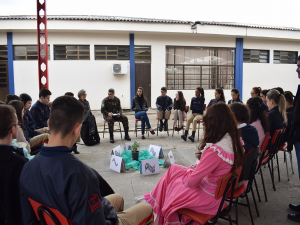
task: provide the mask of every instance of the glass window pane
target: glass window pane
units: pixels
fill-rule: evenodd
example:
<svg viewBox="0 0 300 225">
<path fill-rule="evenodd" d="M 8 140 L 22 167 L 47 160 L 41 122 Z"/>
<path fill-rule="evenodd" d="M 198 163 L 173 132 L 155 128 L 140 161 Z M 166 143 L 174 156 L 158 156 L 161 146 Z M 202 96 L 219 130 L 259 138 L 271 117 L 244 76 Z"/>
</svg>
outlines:
<svg viewBox="0 0 300 225">
<path fill-rule="evenodd" d="M 27 58 L 24 56 L 15 56 L 15 60 L 25 60 Z"/>
<path fill-rule="evenodd" d="M 67 48 L 67 50 L 78 50 L 78 46 L 66 46 Z"/>
<path fill-rule="evenodd" d="M 106 46 L 95 46 L 95 50 L 106 50 Z"/>
<path fill-rule="evenodd" d="M 89 55 L 89 51 L 79 51 L 79 54 L 82 54 Z"/>
<path fill-rule="evenodd" d="M 0 45 L 0 50 L 7 50 L 7 46 L 5 45 Z"/>
<path fill-rule="evenodd" d="M 76 51 L 67 51 L 67 54 L 70 55 L 77 55 L 79 53 Z"/>
<path fill-rule="evenodd" d="M 54 59 L 61 60 L 62 59 L 66 59 L 66 55 L 55 55 Z"/>
<path fill-rule="evenodd" d="M 76 56 L 67 56 L 67 59 L 70 60 L 77 60 L 79 58 Z"/>
<path fill-rule="evenodd" d="M 105 55 L 107 53 L 104 51 L 96 51 L 96 55 Z"/>
<path fill-rule="evenodd" d="M 106 56 L 96 56 L 95 59 L 98 60 L 105 60 L 106 58 Z"/>
<path fill-rule="evenodd" d="M 117 56 L 107 56 L 107 59 L 110 60 L 117 60 Z"/>
<path fill-rule="evenodd" d="M 89 60 L 89 56 L 79 56 L 79 59 L 85 59 Z"/>
<path fill-rule="evenodd" d="M 27 51 L 33 50 L 37 51 L 37 46 L 27 46 Z"/>
<path fill-rule="evenodd" d="M 79 46 L 79 50 L 89 50 L 89 46 Z"/>
<path fill-rule="evenodd" d="M 60 50 L 66 50 L 66 46 L 54 46 L 54 49 L 55 51 Z"/>
<path fill-rule="evenodd" d="M 14 46 L 14 50 L 21 50 L 25 51 L 26 49 L 26 47 L 24 46 Z"/>
<path fill-rule="evenodd" d="M 26 55 L 26 52 L 24 51 L 15 51 L 15 53 L 14 54 L 18 56 L 21 55 Z"/>
<path fill-rule="evenodd" d="M 27 55 L 38 55 L 37 51 L 27 51 Z"/>
<path fill-rule="evenodd" d="M 6 88 L 7 86 L 7 84 L 0 84 L 1 89 L 2 88 Z"/>
<path fill-rule="evenodd" d="M 116 46 L 107 46 L 107 50 L 117 50 L 119 48 Z"/>
<path fill-rule="evenodd" d="M 107 55 L 117 55 L 117 51 L 107 51 Z"/>
<path fill-rule="evenodd" d="M 251 50 L 251 55 L 259 55 L 259 50 Z"/>
</svg>

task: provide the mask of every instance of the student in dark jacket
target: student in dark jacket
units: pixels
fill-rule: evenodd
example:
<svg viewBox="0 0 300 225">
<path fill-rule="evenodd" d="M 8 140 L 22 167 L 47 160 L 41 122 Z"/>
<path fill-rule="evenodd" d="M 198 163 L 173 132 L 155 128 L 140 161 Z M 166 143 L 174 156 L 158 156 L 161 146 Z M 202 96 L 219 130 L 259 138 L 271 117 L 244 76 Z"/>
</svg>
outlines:
<svg viewBox="0 0 300 225">
<path fill-rule="evenodd" d="M 32 107 L 30 111 L 32 117 L 36 124 L 36 128 L 38 129 L 42 128 L 47 127 L 47 122 L 49 118 L 50 114 L 50 108 L 48 104 L 50 103 L 50 97 L 52 93 L 47 89 L 46 88 L 42 88 L 39 94 L 39 99 Z"/>
<path fill-rule="evenodd" d="M 177 91 L 176 93 L 176 97 L 174 99 L 174 128 L 176 131 L 180 131 L 182 129 L 183 125 L 183 118 L 185 118 L 186 106 L 186 102 L 184 97 L 182 91 Z M 177 129 L 177 120 L 179 120 L 179 126 Z"/>
<path fill-rule="evenodd" d="M 225 98 L 224 93 L 222 88 L 219 88 L 215 89 L 215 99 L 212 99 L 209 103 L 207 107 L 208 108 L 212 105 L 218 102 L 224 102 L 225 104 Z"/>
<path fill-rule="evenodd" d="M 273 89 L 268 92 L 266 97 L 267 103 L 269 110 L 268 114 L 269 116 L 270 131 L 271 139 L 275 131 L 279 129 L 283 129 L 284 125 L 287 121 L 286 116 L 286 105 L 284 96 L 281 94 L 276 90 Z M 269 149 L 272 146 L 268 146 Z"/>
<path fill-rule="evenodd" d="M 96 120 L 94 116 L 91 111 L 89 103 L 86 99 L 87 95 L 86 91 L 83 89 L 78 92 L 78 96 L 79 100 L 83 105 L 85 110 L 84 109 L 84 114 L 82 126 L 80 133 L 81 138 L 85 144 L 85 145 L 90 146 L 96 145 L 96 144 L 100 143 L 100 138 L 97 127 Z"/>
<path fill-rule="evenodd" d="M 189 130 L 190 124 L 193 123 L 192 128 L 192 135 L 188 137 L 193 143 L 194 141 L 196 130 L 197 121 L 201 120 L 203 117 L 203 112 L 205 100 L 204 96 L 204 92 L 203 88 L 199 87 L 197 87 L 195 91 L 195 97 L 194 97 L 191 99 L 190 110 L 192 110 L 192 114 L 188 117 L 188 119 L 186 123 L 185 134 L 180 137 L 185 141 L 186 141 Z"/>
<path fill-rule="evenodd" d="M 157 114 L 160 121 L 160 125 L 159 129 L 160 133 L 164 127 L 164 131 L 167 131 L 168 127 L 168 119 L 170 118 L 171 112 L 173 105 L 172 99 L 168 96 L 167 95 L 167 89 L 166 87 L 162 87 L 161 90 L 161 96 L 157 97 L 156 104 L 157 110 Z M 163 119 L 165 119 L 164 123 L 163 120 Z"/>
<path fill-rule="evenodd" d="M 99 186 L 100 181 L 95 170 L 93 170 L 78 159 L 71 153 L 71 149 L 79 134 L 84 112 L 84 107 L 79 101 L 72 97 L 68 96 L 62 96 L 55 99 L 52 105 L 51 113 L 49 121 L 49 127 L 51 128 L 50 139 L 47 146 L 43 146 L 41 152 L 35 158 L 25 165 L 22 171 L 20 179 L 21 199 L 22 212 L 24 224 L 39 224 L 28 199 L 29 198 L 44 205 L 57 210 L 74 224 L 95 224 L 112 225 L 121 224 L 121 221 L 130 221 L 130 224 L 148 223 L 153 211 L 152 207 L 146 203 L 141 203 L 119 214 L 115 211 L 121 211 L 124 206 L 124 201 L 121 196 L 115 194 L 103 197 L 100 191 Z"/>
<path fill-rule="evenodd" d="M 142 139 L 145 139 L 144 135 L 145 131 L 145 126 L 146 124 L 148 128 L 152 135 L 156 134 L 155 133 L 151 127 L 148 116 L 146 112 L 147 110 L 148 112 L 148 103 L 146 97 L 144 96 L 144 92 L 142 87 L 139 87 L 136 95 L 133 99 L 132 102 L 132 111 L 135 111 L 135 118 L 137 119 L 141 119 L 142 135 Z"/>
<path fill-rule="evenodd" d="M 0 224 L 11 225 L 23 225 L 22 214 L 22 210 L 20 200 L 20 191 L 19 180 L 22 169 L 24 165 L 28 160 L 24 157 L 18 154 L 16 154 L 15 149 L 12 145 L 12 140 L 17 137 L 18 129 L 18 119 L 15 111 L 13 107 L 5 105 L 0 105 L 0 170 L 0 210 L 2 213 L 4 218 L 0 217 Z"/>
<path fill-rule="evenodd" d="M 233 103 L 234 102 L 239 102 L 243 103 L 242 102 L 240 98 L 240 94 L 238 89 L 237 88 L 233 88 L 231 91 L 231 93 L 232 99 L 228 101 L 228 105 Z"/>
<path fill-rule="evenodd" d="M 287 142 L 288 138 L 291 128 L 293 117 L 293 108 L 294 96 L 292 92 L 288 91 L 284 92 L 284 94 L 286 101 L 286 113 L 287 119 L 286 130 L 284 134 L 283 142 Z"/>
</svg>

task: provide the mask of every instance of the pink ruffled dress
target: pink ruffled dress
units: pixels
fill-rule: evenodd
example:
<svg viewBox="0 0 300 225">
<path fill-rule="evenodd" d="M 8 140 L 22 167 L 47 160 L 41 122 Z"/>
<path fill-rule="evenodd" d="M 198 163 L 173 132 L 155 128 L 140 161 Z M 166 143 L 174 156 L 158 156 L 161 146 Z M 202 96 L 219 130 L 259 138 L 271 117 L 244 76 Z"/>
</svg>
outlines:
<svg viewBox="0 0 300 225">
<path fill-rule="evenodd" d="M 187 208 L 200 213 L 214 215 L 216 214 L 221 201 L 221 199 L 216 200 L 214 196 L 218 182 L 221 176 L 227 173 L 231 170 L 234 160 L 234 154 L 232 148 L 232 143 L 230 135 L 226 133 L 220 142 L 214 144 L 208 142 L 202 152 L 202 157 L 196 166 L 184 167 L 179 165 L 173 164 L 164 175 L 158 183 L 151 193 L 147 192 L 144 196 L 147 203 L 151 204 L 159 219 L 159 224 L 178 224 L 183 225 L 179 221 L 178 213 L 176 211 L 181 208 Z M 182 223 L 186 223 L 190 220 L 183 215 L 182 219 Z"/>
</svg>

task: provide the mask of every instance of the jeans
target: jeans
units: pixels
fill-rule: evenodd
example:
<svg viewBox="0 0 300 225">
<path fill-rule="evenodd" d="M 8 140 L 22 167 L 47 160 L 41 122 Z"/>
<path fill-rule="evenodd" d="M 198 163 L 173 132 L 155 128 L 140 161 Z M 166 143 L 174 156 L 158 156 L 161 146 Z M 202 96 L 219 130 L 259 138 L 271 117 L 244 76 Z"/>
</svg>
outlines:
<svg viewBox="0 0 300 225">
<path fill-rule="evenodd" d="M 141 119 L 142 135 L 144 135 L 145 131 L 145 123 L 147 126 L 149 130 L 151 127 L 150 122 L 149 124 L 149 119 L 146 112 L 144 111 L 139 111 L 141 112 L 136 112 L 135 114 L 135 118 L 137 119 Z"/>
<path fill-rule="evenodd" d="M 300 143 L 299 141 L 295 141 L 294 144 L 296 154 L 298 167 L 298 172 L 299 178 L 300 180 Z"/>
</svg>

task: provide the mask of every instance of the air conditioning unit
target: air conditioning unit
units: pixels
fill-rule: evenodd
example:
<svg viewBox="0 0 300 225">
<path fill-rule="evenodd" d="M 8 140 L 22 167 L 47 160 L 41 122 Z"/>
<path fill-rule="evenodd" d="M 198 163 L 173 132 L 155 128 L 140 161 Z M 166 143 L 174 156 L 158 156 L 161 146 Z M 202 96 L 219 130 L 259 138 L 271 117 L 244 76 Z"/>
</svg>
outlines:
<svg viewBox="0 0 300 225">
<path fill-rule="evenodd" d="M 127 74 L 128 72 L 128 64 L 124 63 L 120 63 L 116 64 L 113 64 L 112 69 L 112 73 L 116 75 L 117 74 Z"/>
</svg>

